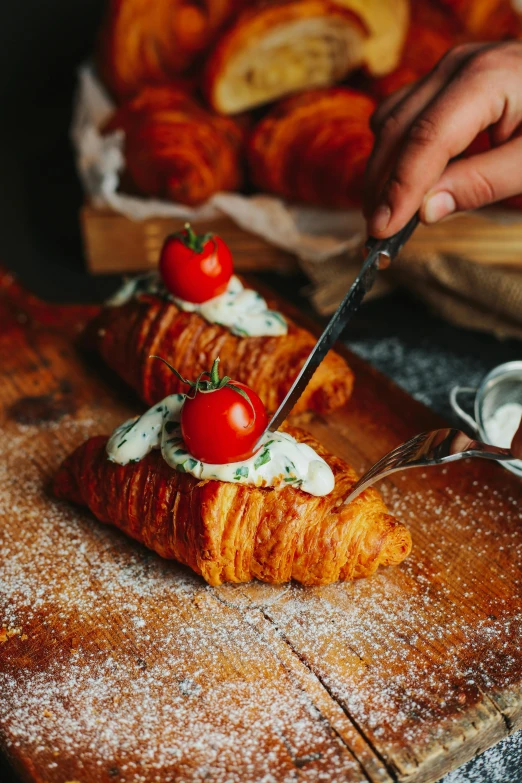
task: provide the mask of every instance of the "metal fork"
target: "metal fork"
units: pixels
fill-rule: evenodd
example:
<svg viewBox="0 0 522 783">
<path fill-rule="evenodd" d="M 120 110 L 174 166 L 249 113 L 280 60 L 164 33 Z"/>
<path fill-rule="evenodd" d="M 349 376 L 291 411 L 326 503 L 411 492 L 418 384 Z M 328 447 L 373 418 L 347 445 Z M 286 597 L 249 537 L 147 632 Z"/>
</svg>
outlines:
<svg viewBox="0 0 522 783">
<path fill-rule="evenodd" d="M 412 468 L 442 464 L 472 457 L 497 460 L 514 460 L 515 458 L 510 450 L 489 445 L 471 438 L 459 429 L 447 428 L 419 434 L 391 451 L 375 464 L 354 486 L 343 503 L 349 503 L 363 491 L 377 481 L 397 471 Z"/>
</svg>

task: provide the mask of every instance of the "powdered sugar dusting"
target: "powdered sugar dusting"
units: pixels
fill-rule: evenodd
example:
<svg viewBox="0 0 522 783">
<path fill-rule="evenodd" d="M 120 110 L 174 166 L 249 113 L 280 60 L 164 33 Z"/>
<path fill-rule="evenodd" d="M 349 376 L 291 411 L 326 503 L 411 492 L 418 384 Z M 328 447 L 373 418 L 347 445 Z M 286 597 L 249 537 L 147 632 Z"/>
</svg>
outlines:
<svg viewBox="0 0 522 783">
<path fill-rule="evenodd" d="M 91 420 L 63 419 L 59 426 L 46 427 L 44 435 L 53 447 L 41 454 L 42 432 L 27 425 L 9 433 L 11 446 L 0 468 L 0 517 L 6 521 L 1 530 L 0 625 L 8 629 L 1 652 L 7 662 L 0 673 L 0 690 L 3 694 L 2 729 L 11 752 L 29 755 L 38 769 L 51 780 L 52 770 L 67 771 L 68 779 L 118 779 L 151 783 L 173 775 L 185 781 L 293 781 L 298 770 L 300 780 L 361 780 L 359 766 L 322 717 L 309 696 L 295 685 L 256 626 L 259 608 L 240 612 L 218 600 L 204 582 L 188 570 L 161 559 L 79 511 L 46 496 L 45 479 L 53 473 L 66 444 L 77 443 L 100 426 Z M 260 590 L 261 605 L 276 600 L 287 588 L 267 588 Z"/>
<path fill-rule="evenodd" d="M 296 586 L 226 585 L 214 590 L 185 568 L 164 561 L 83 512 L 49 497 L 46 486 L 63 456 L 88 435 L 109 430 L 122 415 L 110 410 L 96 415 L 88 408 L 39 427 L 7 422 L 4 433 L 10 444 L 0 468 L 0 552 L 0 627 L 5 629 L 5 641 L 0 635 L 0 690 L 4 697 L 0 724 L 11 752 L 27 756 L 52 780 L 120 780 L 148 783 L 170 779 L 239 783 L 305 780 L 367 780 L 363 770 L 321 712 L 311 689 L 302 685 L 281 658 L 272 634 L 295 655 L 295 666 L 333 695 L 382 755 L 385 763 L 406 774 L 458 743 L 479 749 L 481 729 L 493 727 L 492 739 L 507 732 L 503 716 L 484 693 L 501 695 L 507 704 L 520 697 L 522 633 L 522 537 L 520 493 L 506 496 L 497 486 L 485 486 L 474 463 L 423 474 L 398 475 L 381 487 L 392 512 L 412 527 L 415 551 L 405 564 L 358 583 L 311 589 Z"/>
</svg>

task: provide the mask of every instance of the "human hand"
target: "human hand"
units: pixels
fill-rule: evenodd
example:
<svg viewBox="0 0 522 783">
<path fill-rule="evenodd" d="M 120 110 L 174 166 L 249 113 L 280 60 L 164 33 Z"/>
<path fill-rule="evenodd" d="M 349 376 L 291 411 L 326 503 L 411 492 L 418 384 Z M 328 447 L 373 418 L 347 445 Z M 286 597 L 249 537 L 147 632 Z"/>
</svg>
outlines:
<svg viewBox="0 0 522 783">
<path fill-rule="evenodd" d="M 401 229 L 418 209 L 424 223 L 434 223 L 453 212 L 475 208 L 522 193 L 522 99 L 522 41 L 511 41 L 498 44 L 467 44 L 452 49 L 426 77 L 397 91 L 382 103 L 371 120 L 376 139 L 366 172 L 365 205 L 369 234 L 383 239 Z M 457 159 L 481 132 L 488 128 L 492 149 L 467 158 Z"/>
</svg>

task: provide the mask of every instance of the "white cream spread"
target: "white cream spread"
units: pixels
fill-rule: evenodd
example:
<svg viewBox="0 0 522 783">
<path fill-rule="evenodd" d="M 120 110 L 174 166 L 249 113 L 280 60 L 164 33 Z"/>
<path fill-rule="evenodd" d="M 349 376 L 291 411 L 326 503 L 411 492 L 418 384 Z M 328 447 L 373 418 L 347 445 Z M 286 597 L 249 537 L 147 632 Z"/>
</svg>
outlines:
<svg viewBox="0 0 522 783">
<path fill-rule="evenodd" d="M 208 464 L 195 459 L 187 450 L 182 439 L 179 421 L 185 395 L 175 394 L 167 397 L 138 418 L 129 420 L 115 429 L 107 444 L 107 453 L 110 460 L 121 465 L 139 461 L 154 449 L 161 449 L 162 456 L 171 467 L 181 472 L 187 472 L 199 479 L 210 479 L 266 487 L 282 487 L 287 485 L 298 487 L 311 495 L 322 496 L 332 491 L 335 481 L 331 468 L 310 446 L 299 442 L 285 432 L 266 433 L 257 452 L 248 460 L 224 464 Z"/>
<path fill-rule="evenodd" d="M 166 290 L 158 274 L 155 272 L 126 281 L 119 291 L 106 303 L 110 306 L 121 306 L 133 298 L 145 293 L 157 295 L 174 302 L 180 309 L 190 312 L 196 312 L 208 321 L 222 325 L 238 336 L 278 336 L 286 334 L 288 330 L 287 322 L 280 313 L 268 309 L 267 303 L 257 291 L 245 288 L 236 276 L 232 276 L 224 293 L 203 303 L 197 304 L 174 297 Z"/>
</svg>

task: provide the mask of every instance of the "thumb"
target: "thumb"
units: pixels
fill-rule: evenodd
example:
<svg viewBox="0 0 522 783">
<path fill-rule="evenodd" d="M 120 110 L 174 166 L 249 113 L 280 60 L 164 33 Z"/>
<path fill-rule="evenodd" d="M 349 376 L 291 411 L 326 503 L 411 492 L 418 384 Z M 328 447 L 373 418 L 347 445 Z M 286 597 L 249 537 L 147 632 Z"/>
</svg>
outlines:
<svg viewBox="0 0 522 783">
<path fill-rule="evenodd" d="M 425 223 L 434 223 L 454 212 L 473 209 L 522 193 L 522 136 L 489 151 L 467 158 L 454 161 L 449 164 L 438 182 L 425 196 L 420 212 L 421 218 Z"/>
</svg>

